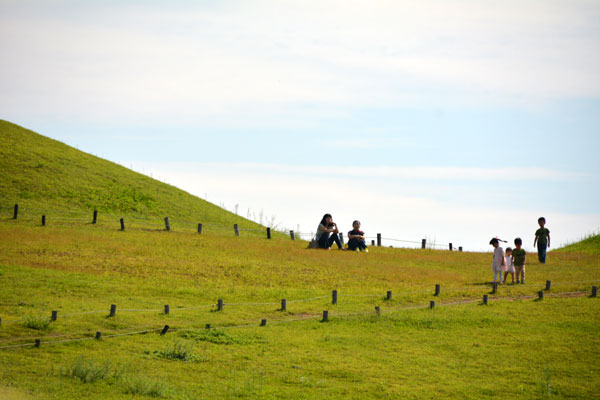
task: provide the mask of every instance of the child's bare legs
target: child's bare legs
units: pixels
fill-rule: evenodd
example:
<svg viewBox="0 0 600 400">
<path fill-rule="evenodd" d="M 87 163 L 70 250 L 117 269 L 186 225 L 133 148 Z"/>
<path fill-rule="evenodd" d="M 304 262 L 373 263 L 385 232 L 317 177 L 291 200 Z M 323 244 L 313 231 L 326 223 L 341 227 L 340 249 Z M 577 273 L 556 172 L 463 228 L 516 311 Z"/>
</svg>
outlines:
<svg viewBox="0 0 600 400">
<path fill-rule="evenodd" d="M 521 283 L 524 284 L 525 272 L 525 266 L 524 264 L 521 268 Z"/>
<path fill-rule="evenodd" d="M 512 284 L 515 284 L 515 274 L 514 272 L 510 272 L 512 279 Z M 505 280 L 506 282 L 506 278 L 505 276 Z"/>
<path fill-rule="evenodd" d="M 508 276 L 508 271 L 506 271 L 505 270 L 504 275 L 503 281 L 506 282 L 507 274 Z"/>
</svg>

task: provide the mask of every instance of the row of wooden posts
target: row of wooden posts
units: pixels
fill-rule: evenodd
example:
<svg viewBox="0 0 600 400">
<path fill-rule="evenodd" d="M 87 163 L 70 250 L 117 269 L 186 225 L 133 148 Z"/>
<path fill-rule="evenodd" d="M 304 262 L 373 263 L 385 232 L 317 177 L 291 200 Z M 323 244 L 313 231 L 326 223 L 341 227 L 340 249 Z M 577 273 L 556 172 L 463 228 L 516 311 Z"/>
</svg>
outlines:
<svg viewBox="0 0 600 400">
<path fill-rule="evenodd" d="M 328 310 L 324 310 L 322 313 L 322 317 L 321 322 L 329 322 L 329 317 Z M 337 304 L 338 298 L 337 290 L 332 290 L 332 304 Z M 116 314 L 116 305 L 112 304 L 110 308 L 109 317 L 114 317 Z M 287 311 L 287 303 L 286 299 L 281 299 L 281 311 Z M 169 325 L 165 325 L 161 330 L 160 335 L 165 335 L 170 328 Z M 217 305 L 218 311 L 222 311 L 224 304 L 222 299 L 219 299 Z M 482 303 L 485 305 L 489 305 L 489 299 L 488 294 L 484 294 Z M 51 317 L 51 321 L 56 321 L 58 316 L 58 311 L 52 311 Z M 434 296 L 439 296 L 441 288 L 439 284 L 436 284 Z M 597 297 L 597 286 L 592 286 L 592 290 L 591 297 Z M 262 318 L 258 326 L 263 327 L 267 325 L 267 319 Z M 95 334 L 95 339 L 100 340 L 102 337 L 102 333 L 98 330 Z M 392 291 L 387 291 L 386 296 L 386 300 L 392 300 Z M 41 339 L 35 339 L 34 346 L 39 348 L 41 345 Z M 540 290 L 538 293 L 538 299 L 543 301 L 544 291 Z M 429 306 L 430 310 L 435 308 L 435 300 L 430 300 Z M 169 305 L 164 305 L 164 313 L 169 315 L 170 311 Z M 380 306 L 375 306 L 375 313 L 378 315 L 382 314 Z M 550 290 L 551 282 L 547 281 L 545 290 Z M 211 324 L 207 323 L 204 329 L 211 330 Z M 494 284 L 494 292 L 496 291 L 496 287 Z"/>
<path fill-rule="evenodd" d="M 551 281 L 547 279 L 545 289 L 538 291 L 538 295 L 539 299 L 543 299 L 544 295 L 544 291 L 550 291 L 551 287 Z M 331 299 L 331 305 L 338 305 L 338 290 L 332 290 Z M 111 304 L 109 312 L 109 317 L 115 317 L 117 312 L 117 308 L 116 304 Z M 222 299 L 217 299 L 217 311 L 223 311 L 225 304 Z M 441 293 L 441 285 L 436 283 L 433 296 L 439 296 Z M 287 299 L 281 299 L 281 304 L 280 311 L 287 311 Z M 58 316 L 58 311 L 55 310 L 51 312 L 50 320 L 53 322 L 57 320 Z M 385 300 L 389 301 L 392 300 L 393 291 L 388 290 L 385 296 Z M 597 297 L 597 286 L 592 286 L 591 291 L 591 297 Z M 164 315 L 170 315 L 170 305 L 164 305 Z M 492 294 L 497 293 L 497 283 L 493 283 L 492 288 Z M 483 303 L 488 305 L 488 293 L 483 296 Z M 436 302 L 432 301 L 430 302 L 431 308 L 433 308 Z M 0 327 L 2 323 L 2 319 L 0 317 Z M 208 323 L 207 328 L 211 327 Z M 380 309 L 376 306 L 376 310 Z"/>
<path fill-rule="evenodd" d="M 377 233 L 376 241 L 371 239 L 371 245 L 373 246 L 382 247 L 382 237 L 381 233 Z M 171 229 L 169 217 L 164 217 L 165 231 L 170 231 Z M 92 224 L 96 224 L 98 219 L 98 211 L 94 209 L 93 213 Z M 17 219 L 19 209 L 18 204 L 15 203 L 13 219 Z M 240 230 L 238 224 L 233 225 L 235 236 L 240 236 Z M 125 222 L 124 218 L 120 218 L 120 228 L 123 232 L 125 229 Z M 202 233 L 203 226 L 202 223 L 198 223 L 197 228 L 198 235 Z M 266 231 L 267 239 L 271 239 L 271 228 L 267 226 Z M 421 240 L 421 248 L 425 250 L 427 243 L 426 238 Z M 43 227 L 46 225 L 46 215 L 42 215 L 41 223 Z M 295 240 L 295 232 L 291 229 L 289 233 L 291 240 Z M 340 241 L 344 244 L 344 238 L 343 233 L 339 233 Z M 449 250 L 452 251 L 454 250 L 453 244 L 449 242 Z M 462 246 L 459 246 L 457 251 L 462 252 L 463 250 Z"/>
</svg>

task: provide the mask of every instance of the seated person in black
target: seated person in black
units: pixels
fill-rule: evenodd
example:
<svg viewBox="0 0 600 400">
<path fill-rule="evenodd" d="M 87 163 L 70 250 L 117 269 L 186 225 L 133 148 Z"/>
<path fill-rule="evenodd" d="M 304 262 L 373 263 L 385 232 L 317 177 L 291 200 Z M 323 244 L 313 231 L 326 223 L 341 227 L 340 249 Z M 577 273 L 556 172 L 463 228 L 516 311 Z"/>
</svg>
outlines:
<svg viewBox="0 0 600 400">
<path fill-rule="evenodd" d="M 332 221 L 332 216 L 329 214 L 325 214 L 322 219 L 318 227 L 316 237 L 315 237 L 319 244 L 319 248 L 330 249 L 334 241 L 340 250 L 344 250 L 340 239 L 338 235 L 339 231 L 337 227 L 337 224 Z"/>
<path fill-rule="evenodd" d="M 363 251 L 368 252 L 365 240 L 365 233 L 360 230 L 361 223 L 357 219 L 353 223 L 353 230 L 348 232 L 348 239 L 349 237 L 348 245 L 348 249 L 354 251 L 354 250 L 359 251 Z"/>
</svg>

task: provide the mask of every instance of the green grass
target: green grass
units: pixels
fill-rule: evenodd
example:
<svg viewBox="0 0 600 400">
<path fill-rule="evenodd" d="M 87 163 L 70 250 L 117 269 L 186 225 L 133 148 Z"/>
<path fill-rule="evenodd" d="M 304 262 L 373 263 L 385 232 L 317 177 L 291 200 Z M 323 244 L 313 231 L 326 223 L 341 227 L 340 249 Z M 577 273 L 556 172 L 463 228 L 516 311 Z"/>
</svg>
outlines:
<svg viewBox="0 0 600 400">
<path fill-rule="evenodd" d="M 202 234 L 137 230 L 120 232 L 97 225 L 41 226 L 25 221 L 0 220 L 0 275 L 5 289 L 0 300 L 0 345 L 31 343 L 41 337 L 43 346 L 0 350 L 3 382 L 13 391 L 38 398 L 121 398 L 125 396 L 178 398 L 498 398 L 590 398 L 598 391 L 600 302 L 588 297 L 563 298 L 549 297 L 556 292 L 590 291 L 592 283 L 600 284 L 599 257 L 593 253 L 551 252 L 545 266 L 531 260 L 527 267 L 527 285 L 502 286 L 497 294 L 490 294 L 490 254 L 423 250 L 372 248 L 369 253 L 305 250 L 305 243 L 216 233 Z M 135 365 L 138 373 L 124 372 L 120 378 L 85 383 L 55 371 L 72 368 L 80 358 L 99 360 L 95 365 Z M 58 318 L 47 332 L 29 328 L 19 321 L 29 315 L 50 316 L 51 310 L 58 310 Z M 545 286 L 546 279 L 553 282 L 543 301 L 531 299 L 507 301 L 502 298 L 534 295 Z M 44 342 L 73 338 L 91 339 L 54 345 Z M 331 305 L 331 289 L 339 290 L 338 305 Z M 148 330 L 147 334 L 113 337 L 109 335 Z M 109 304 L 117 304 L 117 316 L 108 318 Z M 218 298 L 225 299 L 224 311 L 217 312 L 215 305 Z M 330 322 L 320 322 L 322 310 L 329 310 Z M 434 284 L 441 283 L 441 296 L 433 297 Z M 280 311 L 280 299 L 288 299 L 287 311 Z M 490 305 L 481 305 L 482 294 L 490 295 Z M 165 336 L 159 334 L 164 324 L 171 327 Z M 392 301 L 385 300 L 386 290 L 393 290 Z M 43 377 L 44 385 L 32 384 L 37 376 Z M 96 331 L 102 331 L 103 340 L 93 340 Z M 432 311 L 426 307 L 433 298 L 437 305 Z M 466 305 L 443 305 L 469 299 Z M 170 315 L 164 315 L 163 305 L 170 304 Z M 381 316 L 374 314 L 374 306 L 381 306 Z M 267 318 L 267 326 L 259 327 L 260 319 Z M 100 312 L 78 315 L 68 314 L 91 311 Z M 292 302 L 315 297 L 312 301 Z"/>
<path fill-rule="evenodd" d="M 207 229 L 211 224 L 232 227 L 235 222 L 243 229 L 263 229 L 260 225 L 236 215 L 175 187 L 158 181 L 114 163 L 99 158 L 6 121 L 0 120 L 0 207 L 8 214 L 15 204 L 19 204 L 22 215 L 40 221 L 42 214 L 46 214 L 49 222 L 67 218 L 84 218 L 91 222 L 93 210 L 98 210 L 100 220 L 112 221 L 116 227 L 120 216 L 149 219 L 137 221 L 163 227 L 163 217 L 170 217 L 175 227 L 185 225 L 195 228 L 195 224 L 204 223 Z"/>
<path fill-rule="evenodd" d="M 590 235 L 582 240 L 575 243 L 570 244 L 559 249 L 556 251 L 563 252 L 572 252 L 579 253 L 596 254 L 596 255 L 600 254 L 600 235 Z"/>
<path fill-rule="evenodd" d="M 47 330 L 50 328 L 51 322 L 50 318 L 41 316 L 38 317 L 30 315 L 26 315 L 24 319 L 24 327 L 37 330 Z"/>
<path fill-rule="evenodd" d="M 371 248 L 369 253 L 306 250 L 306 243 L 279 236 L 267 241 L 262 228 L 166 184 L 160 183 L 5 122 L 0 122 L 1 153 L 0 186 L 4 207 L 0 213 L 0 399 L 121 399 L 125 398 L 208 399 L 328 399 L 335 398 L 482 399 L 503 398 L 526 399 L 587 399 L 597 397 L 600 387 L 600 301 L 589 297 L 592 285 L 600 283 L 600 259 L 595 238 L 549 253 L 546 265 L 539 264 L 531 253 L 526 266 L 526 285 L 501 286 L 497 293 L 491 293 L 490 253 L 477 253 L 381 248 Z M 216 229 L 220 223 L 252 228 L 236 238 L 231 230 Z M 24 209 L 17 220 L 12 219 L 11 205 L 18 202 Z M 541 301 L 535 298 L 548 279 L 553 285 Z M 198 236 L 193 221 L 214 225 Z M 172 216 L 172 232 L 163 231 L 162 217 Z M 92 209 L 101 210 L 99 223 L 90 224 Z M 126 231 L 118 230 L 118 217 L 126 215 Z M 331 304 L 331 290 L 338 289 L 338 305 Z M 40 210 L 47 214 L 47 226 L 40 225 Z M 226 302 L 223 311 L 215 309 L 218 298 Z M 109 318 L 110 304 L 118 305 L 116 315 Z M 441 284 L 441 296 L 433 297 L 435 284 Z M 329 322 L 321 322 L 322 311 L 329 310 Z M 52 310 L 58 311 L 58 320 L 49 323 Z M 489 294 L 488 306 L 481 304 L 483 294 Z M 284 297 L 288 302 L 284 312 L 279 305 Z M 171 328 L 165 335 L 159 334 L 166 324 Z M 569 298 L 552 294 L 574 292 Z M 388 290 L 394 292 L 391 300 L 384 299 Z M 435 300 L 436 308 L 428 309 L 429 300 Z M 165 303 L 171 307 L 168 315 L 163 312 Z M 40 338 L 41 347 L 30 345 Z"/>
</svg>

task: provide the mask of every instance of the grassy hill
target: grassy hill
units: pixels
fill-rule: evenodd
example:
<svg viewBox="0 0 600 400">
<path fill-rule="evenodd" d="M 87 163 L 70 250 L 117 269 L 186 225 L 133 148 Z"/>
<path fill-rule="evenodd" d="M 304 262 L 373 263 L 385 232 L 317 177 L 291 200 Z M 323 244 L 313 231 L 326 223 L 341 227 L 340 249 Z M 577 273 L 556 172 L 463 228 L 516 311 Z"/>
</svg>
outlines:
<svg viewBox="0 0 600 400">
<path fill-rule="evenodd" d="M 215 224 L 229 226 L 238 223 L 241 229 L 263 229 L 258 225 L 177 188 L 132 171 L 122 166 L 94 156 L 6 121 L 0 120 L 0 207 L 11 210 L 15 203 L 20 205 L 22 215 L 40 217 L 43 212 L 50 219 L 64 217 L 65 212 L 70 216 L 86 215 L 89 219 L 93 210 L 98 210 L 101 217 L 105 215 L 140 217 L 152 219 L 158 223 L 167 216 L 174 221 L 201 222 L 208 226 Z"/>
<path fill-rule="evenodd" d="M 8 210 L 0 218 L 0 398 L 34 399 L 215 399 L 330 399 L 334 398 L 377 399 L 496 399 L 595 398 L 600 388 L 600 301 L 589 296 L 593 285 L 600 285 L 600 255 L 592 252 L 552 251 L 544 265 L 538 263 L 534 254 L 528 256 L 525 285 L 503 285 L 494 293 L 489 283 L 491 254 L 371 247 L 369 253 L 308 250 L 304 241 L 268 240 L 261 234 L 235 236 L 211 229 L 199 235 L 191 229 L 117 229 L 111 224 L 92 224 L 67 218 L 41 226 L 39 218 L 12 219 Z M 214 210 L 214 221 L 237 222 L 241 219 L 176 189 L 37 135 L 7 123 L 2 123 L 2 161 L 13 173 L 2 172 L 2 195 L 10 194 L 5 203 L 19 202 L 32 209 L 72 207 L 79 214 L 101 206 L 89 200 L 90 186 L 110 187 L 115 196 L 104 199 L 105 213 L 130 213 L 140 218 L 171 216 L 191 220 L 204 210 Z M 117 200 L 124 186 L 155 197 L 149 206 L 126 193 L 125 207 Z M 22 152 L 12 161 L 5 159 L 5 142 Z M 42 154 L 52 168 L 38 167 Z M 87 174 L 93 186 L 76 177 Z M 337 304 L 332 304 L 332 290 L 337 290 Z M 441 294 L 434 296 L 435 284 L 441 285 Z M 55 183 L 52 187 L 37 181 L 46 179 Z M 117 312 L 111 317 L 108 310 L 114 303 Z M 328 322 L 322 321 L 324 311 L 328 311 Z"/>
<path fill-rule="evenodd" d="M 592 235 L 588 237 L 575 243 L 570 244 L 559 249 L 556 251 L 574 252 L 579 253 L 600 254 L 600 235 Z"/>
</svg>

